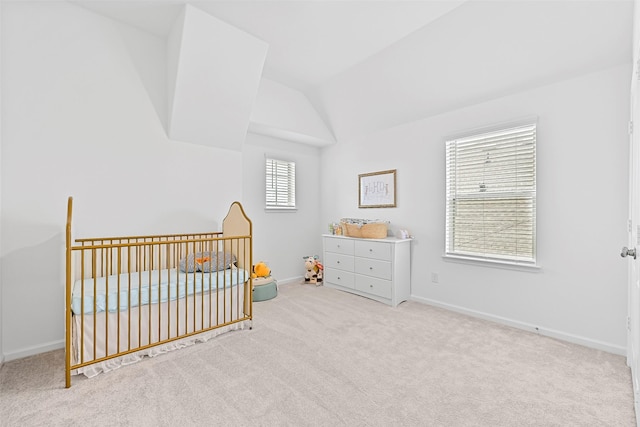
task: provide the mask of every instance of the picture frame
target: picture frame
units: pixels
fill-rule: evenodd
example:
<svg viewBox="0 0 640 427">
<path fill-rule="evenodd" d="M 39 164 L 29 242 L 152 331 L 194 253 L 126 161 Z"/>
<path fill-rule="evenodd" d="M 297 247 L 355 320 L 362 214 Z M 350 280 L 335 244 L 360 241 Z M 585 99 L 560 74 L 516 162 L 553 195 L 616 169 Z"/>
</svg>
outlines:
<svg viewBox="0 0 640 427">
<path fill-rule="evenodd" d="M 396 207 L 396 169 L 388 170 L 376 172 L 360 174 L 358 176 L 358 182 L 359 208 L 385 208 Z"/>
</svg>

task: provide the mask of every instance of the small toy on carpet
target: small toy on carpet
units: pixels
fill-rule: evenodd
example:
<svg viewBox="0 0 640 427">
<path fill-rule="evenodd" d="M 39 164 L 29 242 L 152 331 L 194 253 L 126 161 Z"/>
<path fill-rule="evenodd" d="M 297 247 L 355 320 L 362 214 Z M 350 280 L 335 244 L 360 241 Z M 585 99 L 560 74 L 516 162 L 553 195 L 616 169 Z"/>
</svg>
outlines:
<svg viewBox="0 0 640 427">
<path fill-rule="evenodd" d="M 253 266 L 251 277 L 252 277 L 253 287 L 253 301 L 256 302 L 268 300 L 277 297 L 277 281 L 271 275 L 271 271 L 265 262 L 261 261 Z"/>
<path fill-rule="evenodd" d="M 317 255 L 315 256 L 306 256 L 302 258 L 305 260 L 305 267 L 306 271 L 305 276 L 305 283 L 312 283 L 317 285 L 322 283 L 323 277 L 323 270 L 324 268 L 322 264 L 319 260 Z"/>
</svg>

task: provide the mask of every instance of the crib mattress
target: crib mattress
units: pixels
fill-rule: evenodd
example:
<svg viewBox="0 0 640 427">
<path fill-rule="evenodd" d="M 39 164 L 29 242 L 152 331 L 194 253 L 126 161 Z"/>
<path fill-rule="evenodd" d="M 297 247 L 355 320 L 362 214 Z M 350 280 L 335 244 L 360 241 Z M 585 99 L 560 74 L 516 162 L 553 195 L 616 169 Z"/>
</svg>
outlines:
<svg viewBox="0 0 640 427">
<path fill-rule="evenodd" d="M 89 278 L 82 280 L 77 280 L 74 284 L 72 294 L 72 310 L 74 314 L 84 314 L 97 313 L 105 311 L 114 312 L 135 307 L 175 300 L 192 294 L 226 288 L 243 283 L 249 278 L 249 274 L 246 270 L 236 268 L 210 273 L 199 272 L 191 273 L 186 273 L 174 268 L 170 269 L 126 273 L 96 278 Z"/>
</svg>

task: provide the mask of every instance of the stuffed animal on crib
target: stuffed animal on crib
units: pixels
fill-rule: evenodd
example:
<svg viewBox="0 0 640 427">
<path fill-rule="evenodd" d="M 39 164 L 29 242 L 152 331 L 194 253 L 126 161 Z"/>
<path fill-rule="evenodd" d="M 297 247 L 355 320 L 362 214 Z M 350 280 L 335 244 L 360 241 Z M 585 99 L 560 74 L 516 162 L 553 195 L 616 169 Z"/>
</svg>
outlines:
<svg viewBox="0 0 640 427">
<path fill-rule="evenodd" d="M 265 263 L 261 261 L 254 265 L 252 277 L 254 278 L 259 277 L 267 277 L 269 276 L 271 272 L 269 268 Z"/>
<path fill-rule="evenodd" d="M 306 271 L 305 276 L 305 283 L 312 283 L 317 284 L 318 282 L 322 282 L 322 274 L 323 268 L 322 264 L 318 260 L 318 256 L 307 256 L 302 258 L 305 260 L 305 267 Z"/>
</svg>

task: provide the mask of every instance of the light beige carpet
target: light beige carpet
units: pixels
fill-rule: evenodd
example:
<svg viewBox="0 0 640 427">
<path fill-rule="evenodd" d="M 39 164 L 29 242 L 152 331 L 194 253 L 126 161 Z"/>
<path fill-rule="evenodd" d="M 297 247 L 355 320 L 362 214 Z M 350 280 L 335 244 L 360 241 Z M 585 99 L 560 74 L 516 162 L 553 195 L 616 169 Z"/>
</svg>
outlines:
<svg viewBox="0 0 640 427">
<path fill-rule="evenodd" d="M 277 298 L 255 304 L 254 329 L 228 333 L 210 341 L 143 361 L 94 378 L 74 377 L 71 389 L 64 389 L 63 350 L 5 363 L 0 373 L 0 422 L 2 426 L 194 426 L 203 425 L 240 426 L 636 426 L 630 372 L 623 357 L 555 340 L 414 302 L 405 302 L 395 309 L 364 298 L 313 285 L 292 284 L 281 286 Z"/>
</svg>

